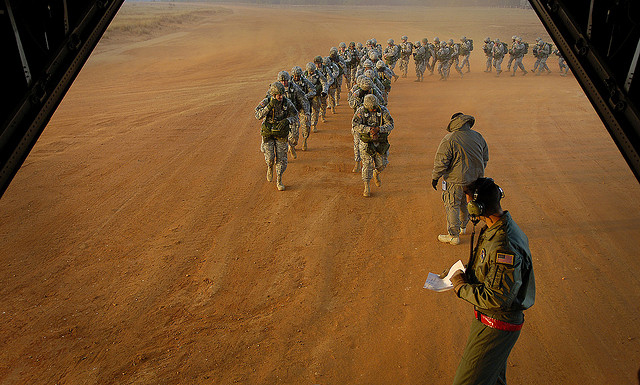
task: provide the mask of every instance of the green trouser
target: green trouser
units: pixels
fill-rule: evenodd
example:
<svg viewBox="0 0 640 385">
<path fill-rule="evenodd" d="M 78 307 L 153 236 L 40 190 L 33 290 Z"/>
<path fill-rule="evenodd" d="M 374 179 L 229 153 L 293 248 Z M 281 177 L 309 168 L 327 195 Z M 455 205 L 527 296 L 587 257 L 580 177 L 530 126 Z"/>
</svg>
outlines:
<svg viewBox="0 0 640 385">
<path fill-rule="evenodd" d="M 507 359 L 520 334 L 520 331 L 505 331 L 494 329 L 485 325 L 475 318 L 472 323 L 469 337 L 460 363 L 456 372 L 453 385 L 506 385 L 506 377 Z"/>
</svg>

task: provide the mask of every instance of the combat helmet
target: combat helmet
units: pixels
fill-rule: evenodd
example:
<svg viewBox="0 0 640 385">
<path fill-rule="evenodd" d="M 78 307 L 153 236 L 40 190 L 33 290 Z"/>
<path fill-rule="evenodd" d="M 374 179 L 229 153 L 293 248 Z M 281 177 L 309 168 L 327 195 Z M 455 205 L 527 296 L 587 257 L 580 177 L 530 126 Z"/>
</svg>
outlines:
<svg viewBox="0 0 640 385">
<path fill-rule="evenodd" d="M 420 41 L 416 41 L 414 44 L 414 46 L 419 47 L 421 46 L 421 42 Z"/>
<path fill-rule="evenodd" d="M 498 44 L 500 43 L 500 39 L 496 38 L 495 43 Z"/>
<path fill-rule="evenodd" d="M 291 71 L 291 73 L 294 78 L 302 76 L 303 72 L 302 68 L 298 66 L 294 66 Z"/>
<path fill-rule="evenodd" d="M 366 109 L 371 110 L 379 106 L 378 100 L 376 96 L 372 94 L 366 94 L 363 100 L 363 105 Z"/>
<path fill-rule="evenodd" d="M 349 43 L 349 47 L 352 48 L 356 47 L 356 43 L 352 41 Z"/>
<path fill-rule="evenodd" d="M 347 46 L 345 42 L 340 42 L 339 45 L 339 47 L 344 49 L 344 48 L 348 47 Z"/>
<path fill-rule="evenodd" d="M 490 37 L 486 37 L 484 41 L 485 43 L 489 43 L 491 41 Z"/>
<path fill-rule="evenodd" d="M 275 82 L 271 84 L 269 89 L 269 93 L 274 96 L 278 94 L 283 95 L 284 95 L 285 91 L 285 89 L 283 85 L 279 82 Z"/>
<path fill-rule="evenodd" d="M 373 62 L 370 60 L 368 59 L 364 61 L 363 66 L 365 68 L 373 68 Z"/>
<path fill-rule="evenodd" d="M 374 47 L 377 46 L 377 40 L 375 38 L 371 38 L 371 43 Z"/>
<path fill-rule="evenodd" d="M 517 40 L 517 36 L 515 35 L 513 36 L 512 37 L 512 41 L 516 41 Z"/>
<path fill-rule="evenodd" d="M 356 45 L 357 49 L 361 50 L 362 48 L 363 50 L 363 44 L 360 42 L 359 41 Z"/>
<path fill-rule="evenodd" d="M 449 39 L 448 42 L 449 45 L 453 45 L 454 43 L 453 39 Z"/>
<path fill-rule="evenodd" d="M 520 37 L 516 37 L 516 41 L 519 43 L 522 42 L 522 38 Z"/>
<path fill-rule="evenodd" d="M 439 42 L 440 44 L 440 39 L 436 36 L 434 39 L 434 43 L 438 44 Z"/>
<path fill-rule="evenodd" d="M 330 66 L 331 64 L 331 60 L 329 56 L 323 58 L 323 64 L 327 66 Z"/>
<path fill-rule="evenodd" d="M 460 40 L 463 42 L 466 42 L 467 39 L 466 36 L 462 36 Z"/>
<path fill-rule="evenodd" d="M 368 54 L 369 59 L 373 62 L 378 60 L 379 58 L 378 52 L 374 50 L 370 50 Z"/>
<path fill-rule="evenodd" d="M 408 39 L 409 38 L 405 35 L 404 34 L 401 38 L 402 40 L 406 42 Z"/>
<path fill-rule="evenodd" d="M 390 38 L 391 39 L 388 39 L 387 43 L 389 44 L 387 45 L 392 45 L 394 44 L 394 40 Z"/>
<path fill-rule="evenodd" d="M 379 71 L 380 70 L 385 67 L 385 63 L 381 60 L 378 60 L 376 63 L 376 67 Z"/>
<path fill-rule="evenodd" d="M 369 78 L 364 76 L 360 78 L 358 82 L 358 86 L 363 90 L 365 91 L 369 91 L 372 88 L 373 84 L 372 80 Z"/>
<path fill-rule="evenodd" d="M 335 47 L 331 47 L 330 51 L 329 52 L 329 56 L 331 57 L 335 57 L 338 53 L 338 49 Z"/>
<path fill-rule="evenodd" d="M 283 70 L 278 73 L 277 78 L 278 81 L 282 82 L 284 81 L 289 82 L 291 78 L 290 74 L 286 71 Z"/>
<path fill-rule="evenodd" d="M 306 64 L 306 71 L 309 73 L 314 73 L 316 70 L 316 65 L 312 62 L 310 62 Z"/>
<path fill-rule="evenodd" d="M 372 80 L 376 78 L 376 76 L 373 70 L 371 69 L 369 69 L 364 71 L 364 75 Z"/>
<path fill-rule="evenodd" d="M 422 43 L 426 45 L 428 42 L 428 37 L 427 39 L 426 37 L 422 39 Z"/>
<path fill-rule="evenodd" d="M 323 57 L 321 55 L 317 55 L 314 59 L 314 63 L 318 64 L 322 64 L 323 62 Z"/>
</svg>

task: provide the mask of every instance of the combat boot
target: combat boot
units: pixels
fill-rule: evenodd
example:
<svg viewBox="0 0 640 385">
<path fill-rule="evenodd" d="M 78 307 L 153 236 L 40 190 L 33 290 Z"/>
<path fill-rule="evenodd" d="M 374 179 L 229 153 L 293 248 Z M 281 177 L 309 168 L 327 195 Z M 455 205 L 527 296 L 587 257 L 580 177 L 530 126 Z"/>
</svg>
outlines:
<svg viewBox="0 0 640 385">
<path fill-rule="evenodd" d="M 365 181 L 364 183 L 364 187 L 363 196 L 366 197 L 370 197 L 370 190 L 369 181 Z"/>
<path fill-rule="evenodd" d="M 268 164 L 267 167 L 266 180 L 269 182 L 271 182 L 273 177 L 273 166 L 272 164 Z"/>
<path fill-rule="evenodd" d="M 374 182 L 377 187 L 381 187 L 381 183 L 380 174 L 375 168 L 373 171 L 373 174 Z"/>
<path fill-rule="evenodd" d="M 303 138 L 302 150 L 305 151 L 307 150 L 307 138 Z"/>
<path fill-rule="evenodd" d="M 280 191 L 284 191 L 285 189 L 285 187 L 282 182 L 282 175 L 278 174 L 277 177 L 276 186 L 277 184 L 277 189 Z"/>
<path fill-rule="evenodd" d="M 289 150 L 294 159 L 297 159 L 297 154 L 294 146 L 290 145 L 289 148 Z"/>
<path fill-rule="evenodd" d="M 355 162 L 354 168 L 352 170 L 353 173 L 356 173 L 360 171 L 360 162 Z"/>
<path fill-rule="evenodd" d="M 446 234 L 442 235 L 438 235 L 438 240 L 443 243 L 448 243 L 452 245 L 457 245 L 460 243 L 460 239 L 458 235 L 454 236 L 449 234 Z"/>
</svg>

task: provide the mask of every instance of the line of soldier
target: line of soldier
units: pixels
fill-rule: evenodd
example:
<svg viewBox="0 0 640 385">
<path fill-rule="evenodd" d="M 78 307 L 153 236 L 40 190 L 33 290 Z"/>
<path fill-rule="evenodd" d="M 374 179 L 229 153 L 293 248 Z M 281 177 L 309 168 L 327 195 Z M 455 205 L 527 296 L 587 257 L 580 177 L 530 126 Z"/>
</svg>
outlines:
<svg viewBox="0 0 640 385">
<path fill-rule="evenodd" d="M 483 51 L 486 57 L 486 63 L 484 72 L 491 72 L 495 68 L 496 72 L 496 76 L 500 76 L 502 69 L 501 65 L 506 55 L 509 54 L 509 60 L 507 66 L 507 72 L 511 72 L 511 68 L 513 63 L 513 70 L 511 76 L 514 76 L 519 68 L 523 76 L 528 73 L 523 64 L 523 58 L 529 51 L 529 43 L 523 41 L 521 37 L 513 35 L 511 47 L 498 39 L 493 42 L 489 36 L 484 40 Z M 558 56 L 558 63 L 561 76 L 566 76 L 568 72 L 568 67 L 565 60 L 557 48 L 554 48 L 552 44 L 544 41 L 538 37 L 531 50 L 534 57 L 536 59 L 532 70 L 536 75 L 540 75 L 544 70 L 549 75 L 551 71 L 546 63 L 551 54 Z"/>
</svg>

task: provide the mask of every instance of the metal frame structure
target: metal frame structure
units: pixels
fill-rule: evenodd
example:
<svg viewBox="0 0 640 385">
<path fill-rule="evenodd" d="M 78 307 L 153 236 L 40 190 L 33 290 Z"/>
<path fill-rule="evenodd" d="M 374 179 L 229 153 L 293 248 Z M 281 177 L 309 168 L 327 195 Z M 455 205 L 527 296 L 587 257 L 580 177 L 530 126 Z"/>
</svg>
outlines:
<svg viewBox="0 0 640 385">
<path fill-rule="evenodd" d="M 636 0 L 619 0 L 615 1 L 597 0 L 565 1 L 557 0 L 529 0 L 532 6 L 569 65 L 573 73 L 601 119 L 638 181 L 640 181 L 640 82 L 634 76 L 637 68 L 640 51 L 640 3 Z"/>
<path fill-rule="evenodd" d="M 1 196 L 24 161 L 74 80 L 122 4 L 125 0 L 0 0 L 0 39 L 4 61 L 3 85 L 0 89 L 0 191 Z"/>
</svg>

